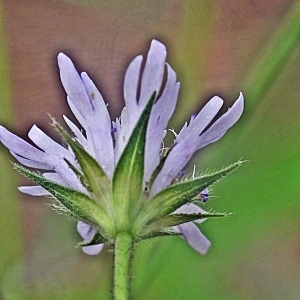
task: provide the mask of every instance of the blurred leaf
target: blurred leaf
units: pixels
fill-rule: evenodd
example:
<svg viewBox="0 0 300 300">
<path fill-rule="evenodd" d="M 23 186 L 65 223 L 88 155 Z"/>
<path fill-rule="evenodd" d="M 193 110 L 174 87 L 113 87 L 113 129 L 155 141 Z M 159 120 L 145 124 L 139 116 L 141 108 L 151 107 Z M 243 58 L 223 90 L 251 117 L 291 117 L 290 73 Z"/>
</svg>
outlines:
<svg viewBox="0 0 300 300">
<path fill-rule="evenodd" d="M 0 205 L 1 209 L 0 226 L 1 230 L 0 241 L 1 245 L 0 258 L 0 278 L 2 277 L 4 272 L 17 260 L 20 258 L 21 252 L 21 245 L 22 241 L 21 236 L 21 226 L 19 194 L 16 187 L 16 179 L 17 175 L 9 161 L 9 157 L 5 151 L 3 146 L 1 144 L 0 151 L 0 164 L 1 168 L 0 177 Z M 12 124 L 12 103 L 9 67 L 9 63 L 6 46 L 6 41 L 2 19 L 2 3 L 0 3 L 0 39 L 1 43 L 0 52 L 0 78 L 1 82 L 0 87 L 0 102 L 1 106 L 0 113 L 0 120 L 1 124 Z"/>
<path fill-rule="evenodd" d="M 300 1 L 296 1 L 294 5 L 291 5 L 289 11 L 275 30 L 274 34 L 268 41 L 264 49 L 262 49 L 262 54 L 254 64 L 244 82 L 244 91 L 246 96 L 248 109 L 253 107 L 257 101 L 261 101 L 264 96 L 270 89 L 286 64 L 288 60 L 292 57 L 292 53 L 299 47 L 300 43 Z"/>
</svg>

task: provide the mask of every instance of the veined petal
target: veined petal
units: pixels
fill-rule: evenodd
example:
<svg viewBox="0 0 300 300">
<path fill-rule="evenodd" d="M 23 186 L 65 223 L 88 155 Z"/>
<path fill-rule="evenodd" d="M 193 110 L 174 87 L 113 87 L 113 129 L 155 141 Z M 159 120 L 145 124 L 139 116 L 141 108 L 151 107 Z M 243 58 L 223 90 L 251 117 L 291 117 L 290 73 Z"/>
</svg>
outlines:
<svg viewBox="0 0 300 300">
<path fill-rule="evenodd" d="M 176 80 L 176 74 L 171 67 L 167 63 L 167 69 L 168 73 L 167 82 L 161 97 L 157 100 L 153 107 L 150 117 L 147 132 L 145 154 L 145 161 L 144 182 L 147 182 L 158 165 L 160 161 L 160 153 L 163 139 L 165 135 L 165 130 L 170 119 L 175 109 L 176 104 L 180 85 Z"/>
<path fill-rule="evenodd" d="M 184 238 L 192 248 L 199 252 L 199 253 L 203 255 L 206 254 L 211 245 L 210 241 L 205 237 L 197 226 L 192 222 L 187 222 L 189 223 L 182 224 L 177 226 Z"/>
</svg>

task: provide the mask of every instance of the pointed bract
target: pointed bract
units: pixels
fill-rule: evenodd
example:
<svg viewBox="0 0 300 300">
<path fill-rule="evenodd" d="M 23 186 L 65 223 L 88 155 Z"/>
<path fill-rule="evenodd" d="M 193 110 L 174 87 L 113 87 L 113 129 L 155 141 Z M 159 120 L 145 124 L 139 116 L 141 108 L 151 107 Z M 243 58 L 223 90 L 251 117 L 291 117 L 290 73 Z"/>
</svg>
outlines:
<svg viewBox="0 0 300 300">
<path fill-rule="evenodd" d="M 144 157 L 147 127 L 150 114 L 156 95 L 155 91 L 150 98 L 135 127 L 115 169 L 112 185 L 113 185 L 113 196 L 112 200 L 116 216 L 120 225 L 125 227 L 129 224 L 132 213 L 135 214 L 141 205 L 139 204 L 140 196 L 142 192 L 143 177 L 144 171 Z"/>
</svg>

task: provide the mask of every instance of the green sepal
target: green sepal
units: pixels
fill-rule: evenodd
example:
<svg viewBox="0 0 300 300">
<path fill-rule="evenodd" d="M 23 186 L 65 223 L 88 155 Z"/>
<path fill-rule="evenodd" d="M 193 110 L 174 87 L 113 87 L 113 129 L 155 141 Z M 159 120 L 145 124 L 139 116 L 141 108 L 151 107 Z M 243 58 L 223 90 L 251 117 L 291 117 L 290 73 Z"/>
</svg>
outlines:
<svg viewBox="0 0 300 300">
<path fill-rule="evenodd" d="M 85 194 L 78 191 L 58 184 L 54 182 L 47 179 L 40 174 L 36 172 L 31 171 L 17 164 L 14 164 L 14 168 L 20 173 L 37 184 L 45 189 L 52 194 L 52 195 L 58 202 L 69 210 L 73 216 L 78 218 L 80 220 L 86 220 L 93 224 L 97 225 L 101 227 L 109 234 L 113 234 L 114 230 L 114 225 L 107 215 L 105 211 L 96 203 L 89 197 Z"/>
<path fill-rule="evenodd" d="M 85 179 L 79 178 L 83 183 L 83 185 L 87 185 L 89 190 L 92 198 L 101 206 L 106 209 L 107 212 L 111 212 L 111 183 L 104 172 L 101 167 L 93 157 L 88 153 L 77 143 L 73 140 L 63 128 L 53 119 L 53 123 L 56 129 L 67 143 L 72 149 L 75 155 L 76 159 L 80 166 Z"/>
<path fill-rule="evenodd" d="M 202 219 L 211 218 L 225 217 L 228 215 L 224 213 L 196 213 L 194 214 L 171 214 L 164 217 L 155 222 L 148 224 L 145 229 L 141 234 L 146 233 L 147 233 L 158 230 L 162 228 L 170 227 L 178 225 L 185 223 Z"/>
<path fill-rule="evenodd" d="M 178 232 L 175 232 L 171 229 L 164 229 L 166 230 L 153 231 L 150 233 L 144 235 L 140 235 L 137 240 L 137 242 L 146 240 L 158 237 L 175 236 L 182 236 L 182 234 Z"/>
<path fill-rule="evenodd" d="M 49 205 L 57 214 L 65 216 L 70 219 L 78 221 L 83 219 L 80 217 L 76 215 L 70 210 L 59 202 L 60 201 L 54 201 L 58 203 L 53 203 Z"/>
<path fill-rule="evenodd" d="M 90 246 L 96 245 L 99 244 L 107 243 L 108 241 L 108 239 L 107 239 L 102 235 L 98 232 L 97 232 L 90 241 L 84 242 L 84 241 L 77 244 L 79 247 Z"/>
<path fill-rule="evenodd" d="M 227 175 L 231 172 L 238 168 L 242 163 L 242 161 L 239 161 L 223 169 L 212 174 L 209 174 L 194 178 L 195 179 L 187 179 L 181 182 L 174 184 L 163 190 L 156 195 L 144 205 L 143 209 L 140 214 L 135 224 L 137 228 L 144 227 L 147 223 L 149 224 L 154 222 L 172 213 L 177 209 L 183 205 L 189 203 L 195 197 L 204 189 L 216 182 Z"/>
<path fill-rule="evenodd" d="M 112 182 L 113 188 L 113 196 L 114 212 L 118 223 L 117 227 L 123 230 L 129 226 L 130 220 L 139 208 L 136 206 L 139 202 L 142 190 L 144 170 L 144 158 L 147 127 L 152 107 L 156 96 L 156 92 L 154 92 L 149 100 L 136 125 L 120 157 L 115 169 Z"/>
</svg>

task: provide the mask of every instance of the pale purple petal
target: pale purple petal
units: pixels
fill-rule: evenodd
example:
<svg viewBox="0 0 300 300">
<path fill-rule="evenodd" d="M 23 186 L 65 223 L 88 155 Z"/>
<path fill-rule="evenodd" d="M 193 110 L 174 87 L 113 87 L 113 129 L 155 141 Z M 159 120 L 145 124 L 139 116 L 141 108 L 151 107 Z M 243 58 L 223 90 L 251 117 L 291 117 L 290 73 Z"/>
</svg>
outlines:
<svg viewBox="0 0 300 300">
<path fill-rule="evenodd" d="M 58 57 L 58 63 L 60 71 L 60 75 L 62 84 L 68 96 L 83 116 L 87 117 L 92 114 L 93 107 L 88 96 L 84 85 L 71 60 L 71 59 L 64 54 L 59 52 Z"/>
<path fill-rule="evenodd" d="M 44 175 L 43 176 L 47 179 L 64 186 L 68 186 L 68 184 L 59 174 L 52 172 L 46 172 L 42 174 Z"/>
<path fill-rule="evenodd" d="M 198 139 L 202 132 L 208 125 L 216 115 L 220 109 L 223 103 L 222 99 L 218 97 L 213 97 L 203 108 L 200 112 L 195 119 L 193 119 L 187 127 L 185 124 L 183 128 L 180 132 L 175 141 L 175 145 L 172 149 L 167 157 L 162 169 L 156 178 L 152 186 L 151 191 L 152 196 L 169 185 L 177 176 L 180 171 L 184 168 L 195 152 L 198 147 Z"/>
<path fill-rule="evenodd" d="M 67 182 L 69 186 L 82 192 L 86 192 L 84 188 L 81 184 L 77 176 L 69 167 L 65 160 L 66 159 L 75 166 L 77 165 L 74 155 L 64 147 L 54 141 L 49 137 L 35 125 L 34 125 L 29 132 L 28 135 L 33 142 L 39 147 L 44 150 L 47 157 L 47 162 L 52 168 L 56 172 Z"/>
<path fill-rule="evenodd" d="M 69 97 L 68 95 L 67 97 L 67 102 L 73 114 L 84 129 L 87 127 L 86 121 L 82 114 L 81 113 L 77 108 L 73 102 Z"/>
<path fill-rule="evenodd" d="M 108 111 L 101 94 L 86 73 L 82 73 L 81 76 L 87 92 L 91 102 L 93 106 L 93 110 L 91 114 L 86 116 L 88 128 L 86 128 L 87 138 L 92 140 L 94 146 L 95 158 L 108 176 L 110 178 L 112 177 L 114 166 L 114 154 L 113 143 L 111 133 L 111 120 Z"/>
<path fill-rule="evenodd" d="M 163 77 L 165 65 L 165 61 L 167 53 L 164 45 L 156 40 L 152 40 L 148 54 L 146 62 L 141 81 L 141 92 L 138 104 L 141 109 L 143 109 L 149 100 L 154 91 L 159 92 L 162 84 Z"/>
<path fill-rule="evenodd" d="M 112 176 L 114 165 L 114 156 L 113 145 L 111 135 L 111 124 L 110 117 L 103 99 L 100 93 L 88 76 L 84 71 L 80 77 L 75 68 L 71 60 L 64 54 L 60 53 L 58 56 L 58 62 L 60 70 L 60 74 L 62 83 L 68 96 L 68 103 L 73 113 L 85 130 L 88 143 L 87 150 L 97 161 L 110 179 Z"/>
<path fill-rule="evenodd" d="M 69 127 L 75 136 L 77 140 L 81 145 L 85 150 L 88 146 L 86 138 L 84 136 L 79 128 L 69 119 L 64 115 L 63 116 L 63 117 L 66 123 Z"/>
<path fill-rule="evenodd" d="M 231 109 L 215 122 L 206 132 L 202 134 L 203 130 L 209 125 L 221 107 L 223 102 L 223 100 L 217 96 L 212 98 L 204 107 L 196 117 L 197 118 L 192 119 L 189 125 L 185 125 L 176 138 L 174 146 L 167 157 L 164 166 L 156 178 L 151 189 L 151 195 L 154 195 L 169 185 L 178 174 L 185 166 L 197 150 L 212 142 L 217 140 L 224 135 L 227 130 L 237 122 L 241 115 L 243 110 L 243 98 L 241 93 L 240 96 Z"/>
<path fill-rule="evenodd" d="M 96 232 L 96 231 L 93 227 L 88 224 L 85 223 L 81 221 L 78 221 L 77 224 L 77 230 L 80 235 L 84 240 L 84 242 L 88 242 L 92 240 Z"/>
<path fill-rule="evenodd" d="M 49 165 L 42 163 L 30 160 L 31 159 L 24 158 L 18 155 L 12 151 L 10 151 L 11 154 L 17 161 L 25 166 L 32 168 L 39 169 L 47 170 L 51 170 L 51 167 Z"/>
<path fill-rule="evenodd" d="M 38 149 L 31 145 L 27 142 L 12 133 L 5 128 L 1 126 L 0 127 L 0 140 L 2 144 L 17 155 L 31 161 L 44 164 L 48 164 L 46 154 L 42 151 Z"/>
<path fill-rule="evenodd" d="M 164 74 L 166 54 L 166 49 L 163 44 L 153 39 L 150 46 L 144 68 L 141 76 L 141 67 L 142 57 L 140 56 L 136 57 L 129 66 L 126 72 L 124 84 L 124 93 L 125 103 L 127 110 L 126 115 L 127 121 L 121 116 L 121 130 L 124 124 L 127 129 L 118 134 L 118 148 L 116 161 L 122 152 L 143 110 L 154 92 L 158 94 L 161 88 Z M 141 77 L 141 83 L 139 100 L 137 97 L 139 90 L 139 79 Z"/>
<path fill-rule="evenodd" d="M 77 230 L 83 239 L 84 242 L 86 243 L 92 240 L 97 231 L 95 228 L 81 221 L 78 221 L 77 224 Z M 95 245 L 82 247 L 82 251 L 87 254 L 90 255 L 98 255 L 101 251 L 102 250 L 104 245 L 102 244 L 97 244 L 99 245 Z"/>
<path fill-rule="evenodd" d="M 116 130 L 114 134 L 115 140 L 115 162 L 116 164 L 121 155 L 127 143 L 127 142 L 130 135 L 129 129 L 130 131 L 129 124 L 129 118 L 127 113 L 128 111 L 127 107 L 124 107 L 121 114 L 120 118 L 118 118 L 114 124 Z"/>
<path fill-rule="evenodd" d="M 84 188 L 77 177 L 64 160 L 65 157 L 76 166 L 76 162 L 74 156 L 66 149 L 52 140 L 36 126 L 34 125 L 29 132 L 29 136 L 34 143 L 44 151 L 38 149 L 28 143 L 1 126 L 0 127 L 0 140 L 13 154 L 16 159 L 25 165 L 31 167 L 36 167 L 42 169 L 52 170 L 56 172 L 67 182 L 69 186 L 82 192 L 86 192 Z M 26 192 L 36 193 L 36 190 L 28 188 Z M 21 187 L 22 192 L 25 190 Z"/>
<path fill-rule="evenodd" d="M 238 121 L 242 114 L 244 107 L 244 98 L 242 93 L 240 93 L 239 97 L 236 101 L 231 108 L 216 121 L 206 132 L 201 135 L 199 144 L 198 149 L 200 149 L 204 147 L 208 144 L 216 141 L 222 137 L 230 127 L 231 127 Z"/>
<path fill-rule="evenodd" d="M 154 105 L 151 113 L 148 125 L 146 138 L 145 157 L 145 161 L 144 182 L 147 182 L 150 178 L 153 172 L 158 165 L 160 161 L 160 153 L 162 145 L 162 141 L 165 135 L 165 130 L 170 119 L 175 109 L 176 104 L 180 85 L 176 80 L 176 74 L 171 67 L 167 63 L 167 69 L 168 73 L 167 82 L 163 92 L 161 96 Z"/>
<path fill-rule="evenodd" d="M 210 241 L 203 235 L 197 226 L 193 222 L 189 222 L 179 225 L 178 226 L 178 227 L 182 234 L 184 238 L 188 243 L 191 247 L 201 254 L 203 255 L 206 254 L 211 245 Z"/>
<path fill-rule="evenodd" d="M 40 186 L 21 186 L 17 188 L 19 189 L 18 190 L 23 193 L 26 194 L 33 196 L 49 196 L 52 194 Z"/>
<path fill-rule="evenodd" d="M 28 134 L 29 138 L 41 149 L 47 154 L 57 155 L 58 156 L 62 156 L 66 158 L 71 162 L 75 164 L 75 158 L 71 156 L 71 153 L 65 148 L 64 147 L 53 140 L 48 136 L 40 129 L 35 125 L 33 125 Z"/>
<path fill-rule="evenodd" d="M 40 186 L 22 186 L 18 187 L 19 191 L 25 194 L 27 194 L 33 196 L 48 196 L 52 195 L 45 189 Z M 52 172 L 46 172 L 48 173 L 43 173 L 43 176 L 47 179 L 55 182 L 59 184 L 64 186 L 68 186 L 68 184 L 59 174 Z"/>
<path fill-rule="evenodd" d="M 181 130 L 176 138 L 175 143 L 176 144 L 190 139 L 195 140 L 196 137 L 201 135 L 204 130 L 211 122 L 221 108 L 223 104 L 223 100 L 219 97 L 218 96 L 214 96 L 202 109 L 196 117 L 192 119 L 191 120 L 188 126 L 184 126 L 182 130 Z"/>
<path fill-rule="evenodd" d="M 95 245 L 87 246 L 82 247 L 82 250 L 85 254 L 90 255 L 98 255 L 102 250 L 104 246 L 104 244 L 99 244 Z"/>
<path fill-rule="evenodd" d="M 124 81 L 124 99 L 126 107 L 130 110 L 132 115 L 136 115 L 138 110 L 137 105 L 137 94 L 138 90 L 137 90 L 139 82 L 140 75 L 141 69 L 141 65 L 143 58 L 140 54 L 132 61 L 126 71 Z M 131 125 L 134 126 L 134 124 Z"/>
</svg>

